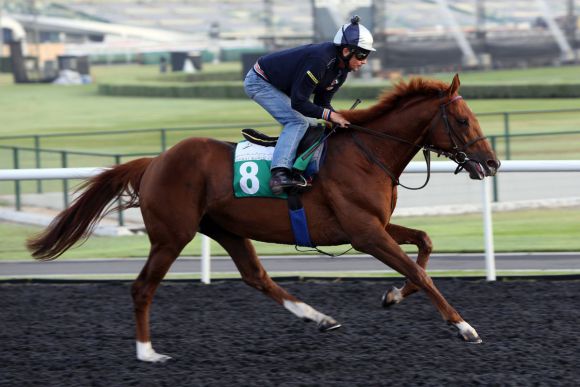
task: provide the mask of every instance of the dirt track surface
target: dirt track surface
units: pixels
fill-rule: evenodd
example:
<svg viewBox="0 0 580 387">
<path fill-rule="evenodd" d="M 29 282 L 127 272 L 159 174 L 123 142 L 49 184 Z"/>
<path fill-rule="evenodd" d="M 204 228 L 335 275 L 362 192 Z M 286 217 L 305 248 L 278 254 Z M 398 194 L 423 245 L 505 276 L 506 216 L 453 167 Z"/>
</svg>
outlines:
<svg viewBox="0 0 580 387">
<path fill-rule="evenodd" d="M 414 385 L 464 386 L 469 385 L 579 385 L 580 328 L 580 281 L 524 281 L 491 283 L 461 280 L 435 280 L 438 287 L 452 304 L 478 331 L 485 343 L 478 345 L 464 343 L 457 339 L 424 294 L 416 294 L 388 311 L 380 307 L 381 293 L 390 285 L 400 285 L 402 281 L 389 279 L 384 281 L 306 282 L 280 282 L 286 289 L 322 312 L 332 316 L 344 325 L 340 330 L 320 334 L 313 323 L 304 323 L 260 293 L 240 282 L 222 282 L 207 286 L 189 283 L 163 283 L 155 298 L 152 316 L 153 345 L 158 352 L 170 355 L 175 360 L 162 364 L 141 363 L 135 359 L 134 328 L 129 283 L 43 284 L 0 284 L 0 385 L 23 386 L 193 386 L 204 385 L 251 386 L 339 385 L 343 386 Z"/>
</svg>

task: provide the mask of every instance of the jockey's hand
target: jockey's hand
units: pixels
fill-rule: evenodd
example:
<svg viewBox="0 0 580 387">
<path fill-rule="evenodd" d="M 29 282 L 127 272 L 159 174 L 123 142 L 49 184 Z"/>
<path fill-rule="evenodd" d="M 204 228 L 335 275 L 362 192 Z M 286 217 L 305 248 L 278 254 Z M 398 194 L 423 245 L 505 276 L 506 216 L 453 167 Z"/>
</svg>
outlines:
<svg viewBox="0 0 580 387">
<path fill-rule="evenodd" d="M 334 111 L 330 113 L 330 121 L 336 124 L 341 127 L 345 128 L 346 127 L 351 123 L 347 120 L 340 114 Z"/>
</svg>

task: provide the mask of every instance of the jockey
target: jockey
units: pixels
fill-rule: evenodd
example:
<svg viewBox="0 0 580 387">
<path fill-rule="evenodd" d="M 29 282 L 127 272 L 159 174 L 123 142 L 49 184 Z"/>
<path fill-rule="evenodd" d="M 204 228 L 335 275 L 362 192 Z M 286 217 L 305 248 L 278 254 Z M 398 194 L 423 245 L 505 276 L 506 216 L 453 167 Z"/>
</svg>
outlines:
<svg viewBox="0 0 580 387">
<path fill-rule="evenodd" d="M 342 127 L 348 126 L 349 122 L 332 108 L 331 101 L 337 90 L 341 87 L 350 71 L 357 71 L 366 63 L 369 53 L 376 50 L 372 47 L 373 38 L 369 30 L 359 23 L 360 17 L 354 16 L 349 23 L 343 25 L 336 34 L 333 41 L 317 44 L 311 44 L 268 54 L 260 58 L 246 76 L 244 83 L 244 88 L 247 95 L 259 104 L 283 126 L 272 158 L 270 188 L 274 194 L 282 194 L 286 188 L 305 185 L 302 177 L 293 173 L 292 168 L 299 143 L 310 125 L 316 125 L 319 118 Z M 315 95 L 312 103 L 310 95 Z"/>
</svg>

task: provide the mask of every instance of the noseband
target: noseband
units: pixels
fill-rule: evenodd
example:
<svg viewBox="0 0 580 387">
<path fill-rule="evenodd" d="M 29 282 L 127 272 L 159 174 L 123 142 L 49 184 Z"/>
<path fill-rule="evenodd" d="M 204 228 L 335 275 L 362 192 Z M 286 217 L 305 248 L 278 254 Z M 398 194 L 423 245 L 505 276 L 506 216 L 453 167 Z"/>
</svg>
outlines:
<svg viewBox="0 0 580 387">
<path fill-rule="evenodd" d="M 447 102 L 439 105 L 440 116 L 444 123 L 446 132 L 454 149 L 450 151 L 446 151 L 432 145 L 427 145 L 421 146 L 402 138 L 394 136 L 364 127 L 352 124 L 347 125 L 349 128 L 354 130 L 351 134 L 355 143 L 370 161 L 381 168 L 384 172 L 392 178 L 395 184 L 410 190 L 419 190 L 425 187 L 429 183 L 431 171 L 430 164 L 431 166 L 430 152 L 437 153 L 438 156 L 443 155 L 458 164 L 454 173 L 457 174 L 463 169 L 465 164 L 470 160 L 466 152 L 467 148 L 486 137 L 480 136 L 467 142 L 462 139 L 453 128 L 450 123 L 447 111 L 447 106 L 464 98 L 458 95 L 454 97 Z M 419 187 L 410 187 L 403 185 L 391 170 L 372 153 L 358 137 L 354 131 L 362 132 L 379 138 L 395 140 L 423 150 L 423 153 L 427 167 L 427 177 L 425 183 Z M 433 123 L 428 128 L 429 133 L 433 132 L 434 128 Z"/>
</svg>

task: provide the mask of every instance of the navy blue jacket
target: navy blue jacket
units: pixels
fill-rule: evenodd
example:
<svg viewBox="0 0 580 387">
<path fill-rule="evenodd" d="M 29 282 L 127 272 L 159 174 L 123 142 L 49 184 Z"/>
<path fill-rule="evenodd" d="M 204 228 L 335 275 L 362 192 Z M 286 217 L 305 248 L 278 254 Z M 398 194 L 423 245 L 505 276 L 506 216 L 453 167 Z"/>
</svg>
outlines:
<svg viewBox="0 0 580 387">
<path fill-rule="evenodd" d="M 348 72 L 345 68 L 339 68 L 339 49 L 331 42 L 316 44 L 310 44 L 269 54 L 260 58 L 254 68 L 257 73 L 278 89 L 290 97 L 292 108 L 304 115 L 310 117 L 329 120 L 332 107 L 330 103 L 335 93 L 341 86 L 347 78 Z M 314 94 L 313 104 L 309 97 Z"/>
</svg>

